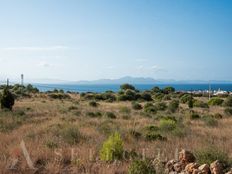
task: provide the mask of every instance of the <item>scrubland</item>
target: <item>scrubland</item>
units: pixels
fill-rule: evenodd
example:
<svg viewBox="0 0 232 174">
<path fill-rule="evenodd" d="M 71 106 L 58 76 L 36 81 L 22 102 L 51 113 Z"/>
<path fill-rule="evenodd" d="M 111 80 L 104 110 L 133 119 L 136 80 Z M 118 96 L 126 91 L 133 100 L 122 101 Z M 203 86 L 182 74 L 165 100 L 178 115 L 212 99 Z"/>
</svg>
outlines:
<svg viewBox="0 0 232 174">
<path fill-rule="evenodd" d="M 175 158 L 175 154 L 182 149 L 186 149 L 191 151 L 196 155 L 197 159 L 200 163 L 208 163 L 219 158 L 225 161 L 230 167 L 232 154 L 232 113 L 231 109 L 232 105 L 232 100 L 230 96 L 224 96 L 214 97 L 208 102 L 208 96 L 179 93 L 170 88 L 163 90 L 155 88 L 149 91 L 141 92 L 129 86 L 125 86 L 117 93 L 109 91 L 101 94 L 89 93 L 81 93 L 83 94 L 59 91 L 58 90 L 45 93 L 41 93 L 37 91 L 21 93 L 13 91 L 17 97 L 12 112 L 5 109 L 0 109 L 0 173 L 97 173 L 101 174 L 108 173 L 129 173 L 133 174 L 132 166 L 133 161 L 152 161 L 151 166 L 144 165 L 147 172 L 149 167 L 153 167 L 156 173 L 163 173 L 163 165 L 167 160 Z M 23 140 L 24 141 L 31 160 L 35 169 L 30 169 L 20 144 Z M 18 161 L 13 165 L 14 160 Z"/>
</svg>

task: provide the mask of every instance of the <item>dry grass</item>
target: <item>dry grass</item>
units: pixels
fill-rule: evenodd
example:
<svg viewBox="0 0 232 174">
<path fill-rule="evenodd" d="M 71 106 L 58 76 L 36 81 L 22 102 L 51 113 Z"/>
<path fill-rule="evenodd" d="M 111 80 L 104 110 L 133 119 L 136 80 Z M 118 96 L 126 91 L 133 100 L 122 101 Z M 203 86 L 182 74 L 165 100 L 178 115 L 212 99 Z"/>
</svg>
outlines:
<svg viewBox="0 0 232 174">
<path fill-rule="evenodd" d="M 106 173 L 126 173 L 130 161 L 127 160 L 115 163 L 104 163 L 99 160 L 99 151 L 103 142 L 108 136 L 111 131 L 118 131 L 122 135 L 125 150 L 129 151 L 133 149 L 138 153 L 143 154 L 145 153 L 147 157 L 154 157 L 160 150 L 162 159 L 169 159 L 174 157 L 176 149 L 186 148 L 192 151 L 211 145 L 224 150 L 231 156 L 232 152 L 232 136 L 231 131 L 232 119 L 224 116 L 223 107 L 212 107 L 209 109 L 193 109 L 200 114 L 212 114 L 219 113 L 225 118 L 218 120 L 218 126 L 208 127 L 202 120 L 191 120 L 186 116 L 187 106 L 182 104 L 180 108 L 184 109 L 179 111 L 173 115 L 183 118 L 186 134 L 182 137 L 175 136 L 171 134 L 167 134 L 167 141 L 147 141 L 142 138 L 136 139 L 130 133 L 131 129 L 142 133 L 144 127 L 151 125 L 158 125 L 159 121 L 151 117 L 146 117 L 140 114 L 141 111 L 136 111 L 131 108 L 131 102 L 113 102 L 115 103 L 100 102 L 98 107 L 90 107 L 87 101 L 80 100 L 80 96 L 72 94 L 71 99 L 61 100 L 51 99 L 44 94 L 38 94 L 31 98 L 26 98 L 16 101 L 13 113 L 7 113 L 4 111 L 0 111 L 0 124 L 4 124 L 9 121 L 9 117 L 26 117 L 19 123 L 13 119 L 12 123 L 14 127 L 5 131 L 0 131 L 0 167 L 1 173 L 9 173 L 14 172 L 7 169 L 12 158 L 19 157 L 20 161 L 15 170 L 15 173 L 32 173 L 35 171 L 30 171 L 27 165 L 24 157 L 20 151 L 20 144 L 21 140 L 25 140 L 26 146 L 35 165 L 39 169 L 38 173 L 97 173 L 101 174 Z M 71 125 L 77 127 L 81 134 L 78 143 L 70 144 L 67 140 L 66 134 L 58 133 L 62 126 L 69 126 Z M 89 112 L 102 112 L 102 117 L 92 118 L 85 115 Z M 118 117 L 115 119 L 110 119 L 105 117 L 104 112 L 113 112 Z M 123 113 L 121 110 L 122 106 L 130 109 L 130 113 Z M 162 111 L 156 115 L 169 115 Z M 17 111 L 23 111 L 23 113 L 17 115 Z M 72 150 L 73 148 L 74 157 L 72 157 Z M 58 128 L 54 132 L 54 126 Z"/>
</svg>

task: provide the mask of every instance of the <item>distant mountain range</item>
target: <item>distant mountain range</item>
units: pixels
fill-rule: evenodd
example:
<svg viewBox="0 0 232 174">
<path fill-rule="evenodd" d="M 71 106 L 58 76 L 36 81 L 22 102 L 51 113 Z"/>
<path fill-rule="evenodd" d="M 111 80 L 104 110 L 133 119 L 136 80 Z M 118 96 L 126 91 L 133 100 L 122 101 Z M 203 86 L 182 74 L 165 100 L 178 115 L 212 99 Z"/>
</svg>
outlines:
<svg viewBox="0 0 232 174">
<path fill-rule="evenodd" d="M 127 76 L 117 79 L 102 79 L 90 81 L 83 81 L 71 82 L 71 84 L 122 84 L 126 83 L 135 84 L 207 84 L 209 83 L 209 81 L 197 80 L 184 80 L 180 81 L 169 79 L 160 79 L 156 80 L 152 78 L 137 77 L 133 77 Z M 232 81 L 221 81 L 213 80 L 211 81 L 210 82 L 212 84 L 221 84 L 221 83 L 225 84 L 229 83 L 230 85 L 232 82 Z"/>
<path fill-rule="evenodd" d="M 91 85 L 100 84 L 98 85 L 105 84 L 122 84 L 126 83 L 135 84 L 152 84 L 150 85 L 157 84 L 209 84 L 209 82 L 212 84 L 232 84 L 232 81 L 226 80 L 212 80 L 208 81 L 200 80 L 183 80 L 163 79 L 155 79 L 147 77 L 148 78 L 142 77 L 136 77 L 126 76 L 121 78 L 115 79 L 103 79 L 88 81 L 87 80 L 75 81 L 60 80 L 52 79 L 25 79 L 25 83 L 40 84 L 68 84 L 87 85 Z M 20 79 L 13 79 L 9 81 L 14 84 L 16 83 L 20 83 Z M 5 84 L 6 82 L 7 81 L 0 80 L 0 84 Z"/>
</svg>

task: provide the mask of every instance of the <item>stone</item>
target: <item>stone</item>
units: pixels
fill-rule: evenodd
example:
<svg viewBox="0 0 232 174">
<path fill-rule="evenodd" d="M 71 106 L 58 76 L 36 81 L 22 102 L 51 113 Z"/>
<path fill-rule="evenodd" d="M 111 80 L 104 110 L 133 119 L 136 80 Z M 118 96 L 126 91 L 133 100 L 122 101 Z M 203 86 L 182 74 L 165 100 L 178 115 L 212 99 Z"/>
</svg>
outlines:
<svg viewBox="0 0 232 174">
<path fill-rule="evenodd" d="M 181 163 L 178 163 L 174 164 L 174 170 L 179 173 L 180 172 L 182 171 L 182 164 Z"/>
<path fill-rule="evenodd" d="M 216 161 L 215 161 L 212 163 L 210 165 L 211 174 L 223 174 L 223 168 L 221 164 L 217 159 Z"/>
<path fill-rule="evenodd" d="M 169 172 L 174 171 L 174 165 L 178 162 L 174 160 L 171 160 L 167 162 L 165 166 L 166 170 Z"/>
<path fill-rule="evenodd" d="M 184 164 L 192 163 L 195 162 L 195 158 L 193 154 L 190 152 L 183 149 L 179 154 L 179 160 Z"/>
<path fill-rule="evenodd" d="M 197 163 L 188 163 L 190 164 L 186 165 L 185 170 L 188 174 L 192 174 L 194 170 L 197 170 L 199 166 Z"/>
<path fill-rule="evenodd" d="M 202 165 L 198 168 L 201 172 L 203 174 L 208 174 L 210 172 L 210 168 L 208 164 L 204 164 Z"/>
</svg>

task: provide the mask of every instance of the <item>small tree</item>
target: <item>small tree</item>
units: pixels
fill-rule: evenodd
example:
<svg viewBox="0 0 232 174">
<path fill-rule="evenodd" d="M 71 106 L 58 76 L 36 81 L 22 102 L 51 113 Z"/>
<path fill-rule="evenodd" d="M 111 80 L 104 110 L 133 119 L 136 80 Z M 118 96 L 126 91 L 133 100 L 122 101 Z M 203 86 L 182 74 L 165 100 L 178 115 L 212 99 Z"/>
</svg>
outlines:
<svg viewBox="0 0 232 174">
<path fill-rule="evenodd" d="M 131 90 L 135 90 L 135 87 L 133 85 L 129 84 L 122 84 L 120 87 L 121 90 L 125 90 L 130 89 Z"/>
<path fill-rule="evenodd" d="M 14 104 L 15 99 L 13 95 L 9 90 L 7 87 L 5 88 L 4 88 L 1 98 L 0 103 L 1 101 L 1 108 L 6 108 L 10 110 L 12 110 L 12 108 Z"/>
<path fill-rule="evenodd" d="M 104 143 L 102 148 L 100 152 L 100 159 L 104 161 L 109 161 L 118 160 L 122 159 L 123 155 L 123 142 L 119 133 L 115 132 L 117 133 L 112 134 Z"/>
</svg>

